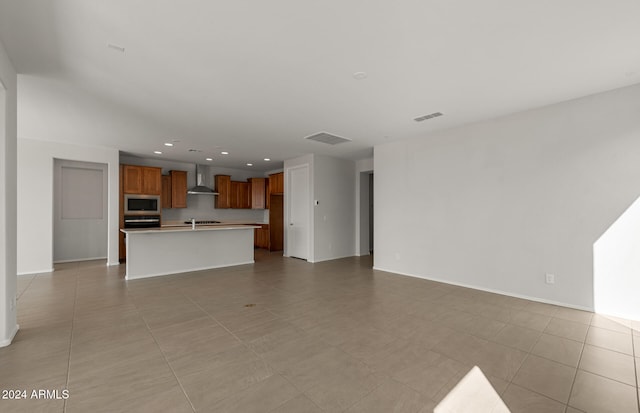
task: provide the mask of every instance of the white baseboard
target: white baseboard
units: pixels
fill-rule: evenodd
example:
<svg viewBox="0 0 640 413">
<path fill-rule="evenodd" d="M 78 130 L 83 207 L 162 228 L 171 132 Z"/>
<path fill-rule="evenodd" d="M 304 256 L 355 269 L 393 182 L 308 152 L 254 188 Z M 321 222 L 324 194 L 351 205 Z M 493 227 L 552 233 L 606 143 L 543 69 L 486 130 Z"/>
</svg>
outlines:
<svg viewBox="0 0 640 413">
<path fill-rule="evenodd" d="M 21 272 L 17 273 L 18 276 L 27 275 L 35 275 L 39 274 L 48 273 L 54 272 L 54 269 L 52 268 L 48 269 L 46 269 L 35 271 L 25 272 Z"/>
<path fill-rule="evenodd" d="M 456 286 L 478 290 L 507 296 L 517 298 L 548 304 L 560 306 L 590 312 L 594 312 L 594 309 L 587 307 L 574 305 L 566 303 L 549 300 L 537 297 L 528 296 L 500 290 L 493 289 L 467 284 L 454 282 L 437 278 L 395 271 L 390 270 L 374 266 L 373 269 L 376 270 L 406 276 L 428 280 Z"/>
<path fill-rule="evenodd" d="M 0 340 L 0 348 L 3 347 L 5 347 L 11 344 L 17 333 L 19 329 L 19 325 L 17 323 L 14 328 L 14 330 L 10 336 L 10 337 L 4 340 Z"/>
<path fill-rule="evenodd" d="M 208 270 L 213 269 L 230 267 L 243 265 L 254 264 L 255 262 L 254 260 L 250 260 L 250 261 L 234 263 L 208 267 L 200 267 L 196 268 L 186 269 L 176 272 L 177 271 L 148 274 L 142 276 L 138 276 L 130 277 L 127 273 L 125 276 L 125 280 L 129 281 L 150 278 L 162 276 L 179 275 L 179 274 L 195 272 Z"/>
<path fill-rule="evenodd" d="M 353 257 L 357 255 L 349 254 L 349 255 L 339 256 L 334 257 L 330 257 L 322 259 L 312 261 L 308 261 L 312 263 L 317 263 L 322 262 L 329 261 L 346 258 Z"/>
<path fill-rule="evenodd" d="M 79 262 L 97 260 L 105 260 L 108 258 L 106 257 L 93 257 L 91 258 L 72 259 L 66 260 L 62 260 L 54 261 L 54 264 L 59 264 L 73 262 Z"/>
</svg>

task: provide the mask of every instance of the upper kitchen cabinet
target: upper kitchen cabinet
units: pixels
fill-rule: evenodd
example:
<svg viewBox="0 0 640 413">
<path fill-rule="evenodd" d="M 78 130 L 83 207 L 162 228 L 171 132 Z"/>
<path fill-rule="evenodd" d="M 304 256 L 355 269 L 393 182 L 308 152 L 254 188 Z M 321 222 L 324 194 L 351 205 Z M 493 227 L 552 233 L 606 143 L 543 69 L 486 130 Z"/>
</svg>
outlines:
<svg viewBox="0 0 640 413">
<path fill-rule="evenodd" d="M 269 175 L 269 194 L 284 194 L 284 173 L 280 171 L 280 173 Z"/>
<path fill-rule="evenodd" d="M 155 195 L 161 195 L 162 188 L 161 181 L 161 168 L 153 167 L 142 167 L 142 194 Z"/>
<path fill-rule="evenodd" d="M 170 171 L 171 183 L 171 208 L 187 208 L 187 171 L 175 171 Z"/>
<path fill-rule="evenodd" d="M 218 194 L 215 198 L 215 208 L 222 209 L 222 208 L 243 209 L 265 209 L 266 205 L 266 178 L 250 178 L 248 182 L 232 181 L 230 175 L 215 175 L 215 190 Z"/>
<path fill-rule="evenodd" d="M 171 205 L 172 196 L 171 191 L 171 176 L 167 175 L 163 175 L 161 179 L 162 179 L 162 189 L 161 202 L 163 210 L 164 209 L 173 207 Z"/>
<path fill-rule="evenodd" d="M 215 191 L 219 194 L 214 197 L 214 207 L 220 209 L 224 209 L 231 208 L 231 181 L 229 175 L 215 175 L 214 179 L 215 181 Z"/>
<path fill-rule="evenodd" d="M 186 197 L 187 193 L 187 171 L 175 171 L 171 170 L 169 175 L 162 176 L 162 208 L 187 208 L 187 201 Z"/>
<path fill-rule="evenodd" d="M 249 180 L 251 193 L 250 206 L 253 209 L 265 209 L 266 203 L 266 178 L 250 178 Z"/>
<path fill-rule="evenodd" d="M 248 182 L 231 181 L 230 185 L 231 189 L 230 194 L 230 200 L 231 208 L 238 209 L 251 209 L 251 190 L 250 183 Z"/>
<path fill-rule="evenodd" d="M 123 165 L 123 192 L 129 194 L 161 195 L 162 191 L 162 187 L 161 168 L 154 167 L 127 165 Z"/>
<path fill-rule="evenodd" d="M 142 191 L 142 172 L 141 167 L 137 166 L 127 165 L 123 165 L 121 169 L 123 173 L 122 183 L 123 193 L 127 193 L 140 194 Z"/>
</svg>

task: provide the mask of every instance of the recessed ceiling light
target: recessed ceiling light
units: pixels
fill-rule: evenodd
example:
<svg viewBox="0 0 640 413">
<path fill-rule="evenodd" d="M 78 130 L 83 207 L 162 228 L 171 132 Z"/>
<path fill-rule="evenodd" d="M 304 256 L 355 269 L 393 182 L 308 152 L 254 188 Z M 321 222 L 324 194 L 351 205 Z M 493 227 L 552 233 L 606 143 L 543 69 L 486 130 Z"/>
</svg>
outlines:
<svg viewBox="0 0 640 413">
<path fill-rule="evenodd" d="M 367 78 L 368 76 L 369 75 L 365 72 L 355 72 L 353 75 L 354 78 L 358 80 L 362 80 Z"/>
<path fill-rule="evenodd" d="M 268 158 L 264 158 L 264 161 L 269 161 L 272 159 Z"/>
<path fill-rule="evenodd" d="M 171 147 L 175 146 L 174 145 L 173 143 L 166 142 L 168 143 L 164 143 L 164 146 Z"/>
<path fill-rule="evenodd" d="M 222 151 L 221 154 L 223 155 L 227 155 L 230 153 L 226 151 Z"/>
<path fill-rule="evenodd" d="M 158 154 L 158 155 L 163 153 L 160 151 L 154 151 L 154 154 Z"/>
<path fill-rule="evenodd" d="M 252 163 L 248 163 L 245 165 L 249 166 L 253 166 L 253 164 Z"/>
<path fill-rule="evenodd" d="M 211 158 L 206 158 L 206 161 L 213 161 L 213 159 Z"/>
</svg>

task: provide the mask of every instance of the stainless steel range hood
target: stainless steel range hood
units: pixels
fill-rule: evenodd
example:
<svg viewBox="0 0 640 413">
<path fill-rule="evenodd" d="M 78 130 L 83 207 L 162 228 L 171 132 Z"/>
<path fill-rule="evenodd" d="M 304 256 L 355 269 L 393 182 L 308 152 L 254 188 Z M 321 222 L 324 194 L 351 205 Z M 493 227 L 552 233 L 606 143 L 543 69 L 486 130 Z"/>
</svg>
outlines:
<svg viewBox="0 0 640 413">
<path fill-rule="evenodd" d="M 202 195 L 219 195 L 214 190 L 202 184 L 202 176 L 199 172 L 199 167 L 197 163 L 195 167 L 196 181 L 196 186 L 195 186 L 187 191 L 187 194 Z"/>
</svg>

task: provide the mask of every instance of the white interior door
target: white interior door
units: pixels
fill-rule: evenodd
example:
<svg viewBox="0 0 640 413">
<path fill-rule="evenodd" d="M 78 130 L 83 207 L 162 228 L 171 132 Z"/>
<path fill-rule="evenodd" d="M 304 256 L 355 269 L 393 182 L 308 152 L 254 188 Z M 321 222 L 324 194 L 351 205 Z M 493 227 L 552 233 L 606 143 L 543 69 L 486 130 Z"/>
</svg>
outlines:
<svg viewBox="0 0 640 413">
<path fill-rule="evenodd" d="M 308 165 L 294 168 L 288 170 L 289 178 L 289 185 L 288 194 L 290 202 L 289 205 L 289 215 L 287 225 L 287 255 L 305 260 L 309 258 L 309 210 L 310 206 L 309 193 L 309 174 Z"/>
<path fill-rule="evenodd" d="M 103 258 L 107 258 L 107 165 L 102 164 L 61 160 L 56 159 L 54 163 L 54 262 L 76 261 Z"/>
</svg>

